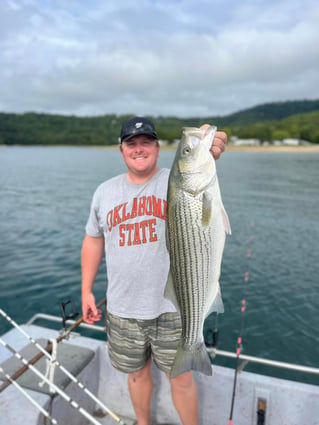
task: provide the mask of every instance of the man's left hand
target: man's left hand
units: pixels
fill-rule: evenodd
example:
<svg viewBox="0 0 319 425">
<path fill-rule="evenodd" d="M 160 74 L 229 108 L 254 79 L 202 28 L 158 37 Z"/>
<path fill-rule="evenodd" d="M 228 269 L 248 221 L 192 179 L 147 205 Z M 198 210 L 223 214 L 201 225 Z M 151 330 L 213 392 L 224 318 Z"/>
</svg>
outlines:
<svg viewBox="0 0 319 425">
<path fill-rule="evenodd" d="M 215 160 L 219 159 L 221 155 L 225 150 L 227 141 L 227 135 L 225 132 L 221 131 L 216 131 L 216 133 L 213 140 L 212 145 L 210 150 Z M 200 128 L 204 130 L 205 130 L 211 126 L 209 124 L 205 124 L 200 127 Z"/>
<path fill-rule="evenodd" d="M 227 141 L 227 135 L 225 132 L 221 131 L 217 131 L 213 140 L 213 142 L 210 150 L 215 160 L 219 159 L 221 155 L 225 150 Z"/>
</svg>

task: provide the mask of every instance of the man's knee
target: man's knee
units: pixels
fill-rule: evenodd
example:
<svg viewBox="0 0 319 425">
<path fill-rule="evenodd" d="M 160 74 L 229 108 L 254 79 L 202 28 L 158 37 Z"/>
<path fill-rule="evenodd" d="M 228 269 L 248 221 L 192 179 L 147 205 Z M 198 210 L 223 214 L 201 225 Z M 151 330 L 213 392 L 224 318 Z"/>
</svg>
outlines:
<svg viewBox="0 0 319 425">
<path fill-rule="evenodd" d="M 170 381 L 172 389 L 176 389 L 185 390 L 192 388 L 194 388 L 195 384 L 195 382 L 193 376 L 192 371 L 190 371 L 173 378 L 171 378 Z"/>
</svg>

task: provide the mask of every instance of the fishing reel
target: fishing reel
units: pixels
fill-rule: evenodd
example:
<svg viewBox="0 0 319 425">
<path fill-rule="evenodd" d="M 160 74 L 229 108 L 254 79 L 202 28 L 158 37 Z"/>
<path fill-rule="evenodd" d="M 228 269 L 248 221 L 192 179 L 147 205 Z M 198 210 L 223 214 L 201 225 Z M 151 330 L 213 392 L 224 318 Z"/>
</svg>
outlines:
<svg viewBox="0 0 319 425">
<path fill-rule="evenodd" d="M 207 351 L 212 358 L 214 358 L 216 356 L 218 341 L 219 332 L 218 329 L 208 329 L 205 334 L 204 336 L 204 340 Z"/>
<path fill-rule="evenodd" d="M 63 330 L 66 331 L 66 324 L 67 320 L 69 320 L 74 319 L 79 316 L 79 312 L 77 312 L 74 301 L 73 300 L 69 300 L 65 302 L 59 302 L 59 306 L 61 311 L 62 318 L 62 322 Z"/>
</svg>

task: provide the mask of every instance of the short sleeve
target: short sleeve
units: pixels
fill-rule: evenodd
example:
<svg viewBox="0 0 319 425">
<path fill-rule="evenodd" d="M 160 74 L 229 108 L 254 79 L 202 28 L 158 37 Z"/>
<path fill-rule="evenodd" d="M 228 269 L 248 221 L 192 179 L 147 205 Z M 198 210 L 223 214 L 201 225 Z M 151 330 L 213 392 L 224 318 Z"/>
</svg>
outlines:
<svg viewBox="0 0 319 425">
<path fill-rule="evenodd" d="M 93 197 L 89 216 L 86 226 L 86 232 L 89 236 L 96 237 L 103 236 L 103 229 L 99 212 L 100 210 L 100 199 L 99 192 L 98 190 L 94 193 Z"/>
</svg>

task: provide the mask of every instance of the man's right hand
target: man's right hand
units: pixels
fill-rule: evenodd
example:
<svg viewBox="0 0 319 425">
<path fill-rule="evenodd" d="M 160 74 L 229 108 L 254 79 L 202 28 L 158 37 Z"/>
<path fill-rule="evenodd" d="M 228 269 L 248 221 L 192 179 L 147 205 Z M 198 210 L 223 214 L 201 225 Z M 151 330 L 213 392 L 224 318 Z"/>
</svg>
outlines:
<svg viewBox="0 0 319 425">
<path fill-rule="evenodd" d="M 82 279 L 82 306 L 83 320 L 90 324 L 94 324 L 94 322 L 101 320 L 102 311 L 97 309 L 93 292 L 93 285 L 103 256 L 104 248 L 104 237 L 92 237 L 86 234 L 82 246 L 81 257 Z"/>
<path fill-rule="evenodd" d="M 96 322 L 101 320 L 102 316 L 102 310 L 97 309 L 94 296 L 91 292 L 86 294 L 82 294 L 82 309 L 83 319 L 86 323 L 90 324 L 94 324 Z"/>
</svg>

